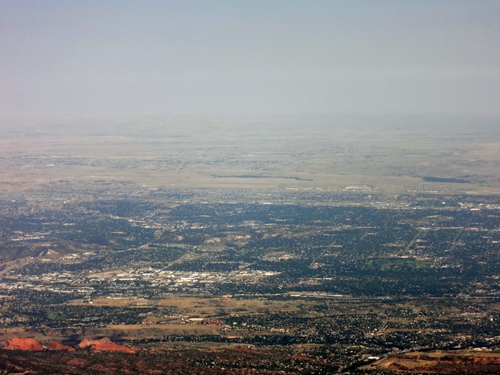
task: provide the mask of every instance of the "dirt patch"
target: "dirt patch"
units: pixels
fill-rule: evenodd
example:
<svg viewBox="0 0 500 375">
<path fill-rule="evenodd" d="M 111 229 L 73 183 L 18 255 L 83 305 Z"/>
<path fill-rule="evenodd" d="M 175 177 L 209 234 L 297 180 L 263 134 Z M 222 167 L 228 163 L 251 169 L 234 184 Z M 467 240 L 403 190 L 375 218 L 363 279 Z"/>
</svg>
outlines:
<svg viewBox="0 0 500 375">
<path fill-rule="evenodd" d="M 449 374 L 464 373 L 496 374 L 500 373 L 500 352 L 470 351 L 450 352 L 437 351 L 428 353 L 422 352 L 413 352 L 396 355 L 392 355 L 367 366 L 362 367 L 362 369 L 384 369 L 405 372 L 425 372 Z"/>
</svg>

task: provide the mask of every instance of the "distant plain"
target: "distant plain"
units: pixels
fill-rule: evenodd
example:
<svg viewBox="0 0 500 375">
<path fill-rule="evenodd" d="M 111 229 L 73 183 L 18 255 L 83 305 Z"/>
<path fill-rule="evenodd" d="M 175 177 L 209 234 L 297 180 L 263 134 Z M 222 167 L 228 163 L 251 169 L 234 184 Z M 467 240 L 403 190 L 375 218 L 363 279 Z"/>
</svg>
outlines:
<svg viewBox="0 0 500 375">
<path fill-rule="evenodd" d="M 378 193 L 431 192 L 490 194 L 500 193 L 500 130 L 495 120 L 481 119 L 400 117 L 396 118 L 353 118 L 257 119 L 252 121 L 204 119 L 192 120 L 149 120 L 102 125 L 95 121 L 72 124 L 43 124 L 37 127 L 5 126 L 4 136 L 0 141 L 0 191 L 27 190 L 50 184 L 92 184 L 96 182 L 146 185 L 152 189 L 159 187 L 196 188 L 317 189 L 337 191 L 346 190 Z"/>
</svg>

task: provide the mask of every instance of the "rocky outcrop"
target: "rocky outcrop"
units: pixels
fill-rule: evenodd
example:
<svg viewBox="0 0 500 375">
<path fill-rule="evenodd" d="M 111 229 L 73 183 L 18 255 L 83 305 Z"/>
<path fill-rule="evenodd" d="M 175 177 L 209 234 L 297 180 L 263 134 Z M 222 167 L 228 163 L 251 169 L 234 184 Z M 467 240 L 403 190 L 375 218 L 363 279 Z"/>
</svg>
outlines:
<svg viewBox="0 0 500 375">
<path fill-rule="evenodd" d="M 48 350 L 51 351 L 74 351 L 75 349 L 71 347 L 67 346 L 64 345 L 56 341 L 54 341 L 48 346 Z"/>
<path fill-rule="evenodd" d="M 44 349 L 42 345 L 37 341 L 33 339 L 27 338 L 13 338 L 12 340 L 6 339 L 7 344 L 6 349 L 13 349 L 29 351 L 43 351 Z"/>
<path fill-rule="evenodd" d="M 108 338 L 104 338 L 100 340 L 93 340 L 85 339 L 77 346 L 80 348 L 85 348 L 90 347 L 91 350 L 98 352 L 118 352 L 131 353 L 135 353 L 134 350 L 118 344 L 114 343 Z"/>
</svg>

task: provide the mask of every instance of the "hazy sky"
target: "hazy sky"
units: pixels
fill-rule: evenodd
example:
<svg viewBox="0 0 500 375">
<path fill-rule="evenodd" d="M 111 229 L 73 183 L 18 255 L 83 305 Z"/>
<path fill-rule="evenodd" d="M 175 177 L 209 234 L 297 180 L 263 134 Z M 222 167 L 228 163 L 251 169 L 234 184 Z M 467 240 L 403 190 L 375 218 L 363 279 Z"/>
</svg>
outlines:
<svg viewBox="0 0 500 375">
<path fill-rule="evenodd" d="M 140 115 L 226 114 L 267 115 L 324 114 L 328 115 L 373 114 L 450 114 L 500 116 L 500 1 L 320 1 L 316 0 L 180 1 L 103 1 L 44 1 L 0 0 L 0 120 L 7 121 L 28 118 L 58 117 L 73 118 L 100 116 L 123 118 Z"/>
</svg>

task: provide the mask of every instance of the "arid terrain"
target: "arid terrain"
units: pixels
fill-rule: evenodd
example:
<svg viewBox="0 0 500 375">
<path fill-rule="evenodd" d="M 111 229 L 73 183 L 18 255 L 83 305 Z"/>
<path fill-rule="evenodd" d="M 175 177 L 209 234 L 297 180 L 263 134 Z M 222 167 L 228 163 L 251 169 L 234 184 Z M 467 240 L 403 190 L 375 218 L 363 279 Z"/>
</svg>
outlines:
<svg viewBox="0 0 500 375">
<path fill-rule="evenodd" d="M 450 352 L 436 351 L 434 352 L 411 352 L 399 355 L 391 356 L 364 367 L 367 369 L 373 369 L 375 368 L 393 370 L 397 372 L 439 373 L 450 374 L 464 373 L 471 374 L 498 374 L 500 371 L 500 352 L 462 351 Z"/>
<path fill-rule="evenodd" d="M 498 128 L 491 119 L 404 117 L 375 118 L 348 117 L 344 118 L 313 118 L 307 120 L 309 126 L 303 127 L 304 120 L 290 119 L 221 120 L 216 118 L 190 121 L 162 120 L 149 120 L 140 124 L 124 122 L 102 127 L 93 120 L 69 127 L 50 124 L 41 125 L 34 129 L 17 125 L 6 129 L 0 143 L 1 189 L 7 191 L 28 189 L 49 184 L 79 183 L 83 186 L 96 182 L 146 185 L 152 189 L 160 187 L 201 188 L 317 189 L 332 191 L 345 189 L 368 192 L 421 192 L 432 191 L 452 193 L 500 193 L 500 178 Z"/>
</svg>

